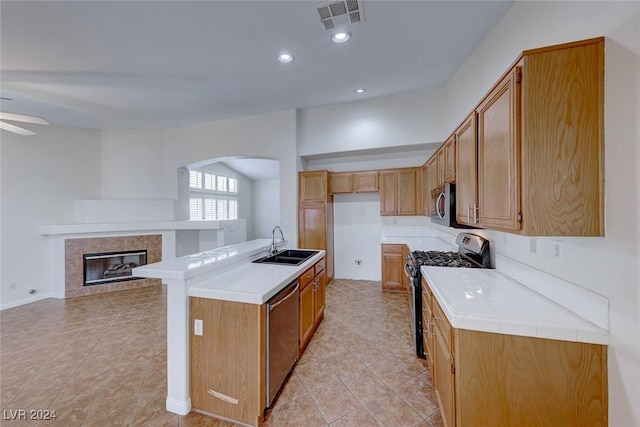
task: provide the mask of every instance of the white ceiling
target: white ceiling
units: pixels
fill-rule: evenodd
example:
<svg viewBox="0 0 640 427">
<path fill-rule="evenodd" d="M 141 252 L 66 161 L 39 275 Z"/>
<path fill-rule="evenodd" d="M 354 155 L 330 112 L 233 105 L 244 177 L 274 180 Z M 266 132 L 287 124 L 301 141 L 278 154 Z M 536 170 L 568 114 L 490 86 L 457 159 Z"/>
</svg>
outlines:
<svg viewBox="0 0 640 427">
<path fill-rule="evenodd" d="M 0 103 L 2 111 L 42 116 L 54 124 L 98 129 L 113 128 L 166 128 L 231 117 L 286 109 L 315 107 L 441 86 L 466 59 L 511 5 L 513 1 L 363 1 L 364 22 L 348 29 L 353 34 L 350 41 L 340 45 L 331 43 L 315 8 L 321 1 L 4 1 L 0 2 L 0 95 L 14 99 Z M 296 58 L 291 64 L 279 64 L 274 58 L 283 50 L 289 50 Z M 364 96 L 353 93 L 360 86 L 368 89 Z"/>
</svg>

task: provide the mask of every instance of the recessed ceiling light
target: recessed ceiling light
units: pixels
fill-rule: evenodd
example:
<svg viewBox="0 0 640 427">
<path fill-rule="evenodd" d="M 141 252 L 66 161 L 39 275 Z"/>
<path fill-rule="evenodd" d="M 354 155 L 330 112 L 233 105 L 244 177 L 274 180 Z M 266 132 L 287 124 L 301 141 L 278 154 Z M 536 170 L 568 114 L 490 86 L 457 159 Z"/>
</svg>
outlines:
<svg viewBox="0 0 640 427">
<path fill-rule="evenodd" d="M 367 91 L 365 90 L 367 89 L 361 88 L 357 89 L 356 88 L 355 93 L 360 94 L 361 94 Z"/>
<path fill-rule="evenodd" d="M 331 39 L 334 43 L 342 43 L 347 41 L 351 38 L 350 33 L 346 32 L 338 32 L 333 35 Z"/>
<path fill-rule="evenodd" d="M 289 63 L 293 61 L 294 59 L 294 57 L 290 54 L 286 53 L 283 53 L 277 56 L 278 61 L 282 63 Z"/>
</svg>

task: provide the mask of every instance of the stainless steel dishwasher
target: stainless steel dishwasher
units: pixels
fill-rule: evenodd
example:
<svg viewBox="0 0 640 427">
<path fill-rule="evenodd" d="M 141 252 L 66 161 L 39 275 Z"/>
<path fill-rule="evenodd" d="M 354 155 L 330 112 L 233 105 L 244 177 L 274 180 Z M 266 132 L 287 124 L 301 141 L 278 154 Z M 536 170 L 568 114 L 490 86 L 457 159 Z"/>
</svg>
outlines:
<svg viewBox="0 0 640 427">
<path fill-rule="evenodd" d="M 266 407 L 270 407 L 288 375 L 297 360 L 299 351 L 299 283 L 297 279 L 288 285 L 281 291 L 267 302 L 266 329 L 266 365 L 267 369 L 266 376 Z"/>
</svg>

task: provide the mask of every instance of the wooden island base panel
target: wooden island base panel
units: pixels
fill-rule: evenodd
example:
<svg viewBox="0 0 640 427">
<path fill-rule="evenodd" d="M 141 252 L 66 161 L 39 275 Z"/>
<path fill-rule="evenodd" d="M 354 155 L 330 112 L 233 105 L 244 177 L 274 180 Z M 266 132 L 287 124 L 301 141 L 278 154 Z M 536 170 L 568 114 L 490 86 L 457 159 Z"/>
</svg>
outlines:
<svg viewBox="0 0 640 427">
<path fill-rule="evenodd" d="M 260 425 L 264 419 L 266 374 L 266 304 L 256 304 L 197 297 L 190 297 L 190 392 L 193 411 L 228 421 L 254 426 Z M 325 305 L 326 261 L 323 257 L 299 275 L 300 289 L 299 340 L 301 356 L 323 318 Z M 202 320 L 202 335 L 195 335 L 195 319 Z"/>
</svg>

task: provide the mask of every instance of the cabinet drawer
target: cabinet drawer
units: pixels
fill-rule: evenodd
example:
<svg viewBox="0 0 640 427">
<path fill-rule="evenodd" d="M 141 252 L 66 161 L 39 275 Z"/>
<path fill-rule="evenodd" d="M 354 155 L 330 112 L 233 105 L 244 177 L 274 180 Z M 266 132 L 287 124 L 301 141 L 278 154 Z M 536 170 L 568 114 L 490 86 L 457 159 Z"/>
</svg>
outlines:
<svg viewBox="0 0 640 427">
<path fill-rule="evenodd" d="M 436 326 L 440 331 L 444 340 L 451 352 L 453 352 L 452 341 L 452 336 L 453 330 L 437 301 L 434 301 L 433 308 L 434 318 L 434 322 Z"/>
<path fill-rule="evenodd" d="M 398 244 L 383 244 L 382 247 L 382 251 L 383 253 L 394 254 L 402 254 L 402 250 L 404 245 Z"/>
<path fill-rule="evenodd" d="M 314 265 L 315 272 L 314 275 L 317 275 L 321 273 L 325 268 L 325 259 L 323 259 L 319 261 Z"/>
<path fill-rule="evenodd" d="M 312 281 L 315 276 L 314 271 L 314 267 L 312 266 L 303 273 L 299 278 L 300 284 L 300 288 L 301 290 L 305 288 L 308 284 L 312 282 Z"/>
</svg>

